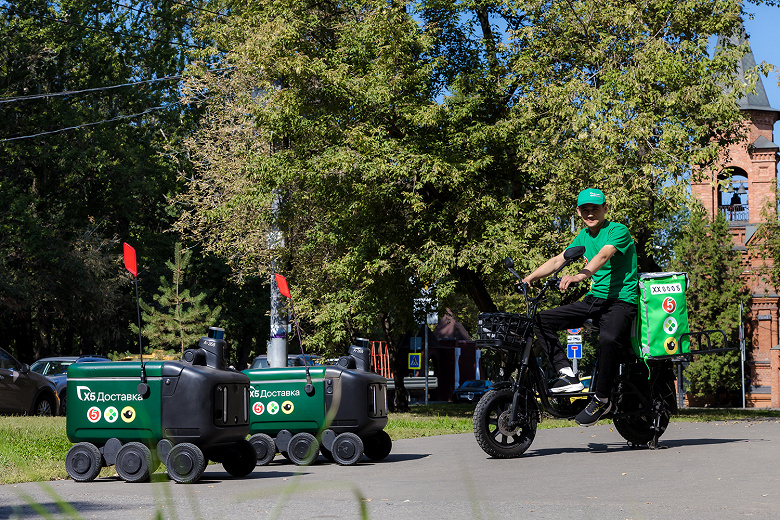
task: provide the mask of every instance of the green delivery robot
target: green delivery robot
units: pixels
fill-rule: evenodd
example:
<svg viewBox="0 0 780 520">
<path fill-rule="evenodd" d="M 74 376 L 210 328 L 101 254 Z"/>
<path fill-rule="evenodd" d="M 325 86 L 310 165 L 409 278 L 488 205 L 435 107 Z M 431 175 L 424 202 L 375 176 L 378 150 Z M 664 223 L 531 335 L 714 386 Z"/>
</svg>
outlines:
<svg viewBox="0 0 780 520">
<path fill-rule="evenodd" d="M 336 365 L 303 367 L 251 369 L 243 371 L 251 381 L 250 442 L 255 449 L 259 465 L 268 464 L 278 452 L 296 464 L 307 465 L 314 461 L 321 451 L 324 457 L 341 465 L 354 465 L 365 455 L 372 460 L 383 460 L 392 450 L 392 441 L 384 429 L 387 424 L 387 382 L 385 378 L 369 370 L 370 362 L 368 348 L 354 345 L 349 348 L 349 355 L 341 357 Z"/>
<path fill-rule="evenodd" d="M 199 480 L 209 460 L 222 463 L 226 471 L 234 476 L 243 477 L 250 473 L 256 465 L 256 452 L 246 439 L 249 432 L 249 377 L 226 367 L 224 329 L 210 327 L 208 336 L 200 339 L 197 349 L 188 349 L 179 361 L 75 363 L 68 368 L 67 381 L 68 402 L 66 425 L 68 439 L 75 444 L 66 455 L 66 469 L 70 477 L 77 481 L 90 481 L 96 478 L 103 466 L 115 465 L 118 476 L 129 482 L 145 481 L 163 462 L 171 479 L 181 483 L 191 483 Z"/>
</svg>

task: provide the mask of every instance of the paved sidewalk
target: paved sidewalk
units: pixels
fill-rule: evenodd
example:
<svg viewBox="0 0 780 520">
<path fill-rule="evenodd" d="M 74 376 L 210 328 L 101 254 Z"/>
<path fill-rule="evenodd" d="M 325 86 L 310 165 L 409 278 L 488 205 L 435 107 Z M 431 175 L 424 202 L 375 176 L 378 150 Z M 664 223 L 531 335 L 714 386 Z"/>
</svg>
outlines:
<svg viewBox="0 0 780 520">
<path fill-rule="evenodd" d="M 487 458 L 469 433 L 398 441 L 386 461 L 343 467 L 321 461 L 310 468 L 297 468 L 278 457 L 272 465 L 259 468 L 246 479 L 232 479 L 217 465 L 208 467 L 202 480 L 191 486 L 165 482 L 131 484 L 110 478 L 88 483 L 61 481 L 49 483 L 53 491 L 77 510 L 81 518 L 107 520 L 152 519 L 158 510 L 164 518 L 178 519 L 311 518 L 359 518 L 363 507 L 371 519 L 424 519 L 519 518 L 588 520 L 662 519 L 731 520 L 738 518 L 768 519 L 780 516 L 780 420 L 695 423 L 672 423 L 661 440 L 662 450 L 630 449 L 611 425 L 580 428 L 540 429 L 530 450 L 520 459 L 500 460 Z M 31 499 L 42 505 L 55 518 L 70 518 L 39 484 L 0 485 L 0 518 L 42 519 L 28 503 Z"/>
</svg>

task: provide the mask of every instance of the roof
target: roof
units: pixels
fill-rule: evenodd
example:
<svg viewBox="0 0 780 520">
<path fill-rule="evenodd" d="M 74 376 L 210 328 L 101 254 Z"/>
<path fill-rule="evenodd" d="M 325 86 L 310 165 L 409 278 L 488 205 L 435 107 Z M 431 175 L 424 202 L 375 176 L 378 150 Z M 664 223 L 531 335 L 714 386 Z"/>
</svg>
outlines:
<svg viewBox="0 0 780 520">
<path fill-rule="evenodd" d="M 770 106 L 762 80 L 760 75 L 758 75 L 754 93 L 749 93 L 744 97 L 736 100 L 740 110 L 760 110 L 780 113 L 780 111 Z M 750 48 L 737 65 L 737 79 L 742 83 L 747 83 L 745 76 L 745 71 L 754 68 L 756 65 L 754 56 Z M 734 35 L 727 37 L 719 36 L 717 44 L 716 51 L 724 46 L 726 41 L 731 45 L 739 45 L 748 40 L 747 35 L 744 30 L 744 26 L 741 26 L 738 32 Z"/>
<path fill-rule="evenodd" d="M 82 355 L 80 356 L 55 356 L 42 358 L 36 361 L 70 361 L 74 362 L 78 360 L 86 359 L 90 359 L 94 358 L 109 361 L 111 360 L 107 356 L 99 355 Z"/>
<path fill-rule="evenodd" d="M 759 150 L 780 150 L 780 147 L 776 144 L 768 139 L 762 135 L 757 138 L 752 144 L 752 148 Z"/>
</svg>

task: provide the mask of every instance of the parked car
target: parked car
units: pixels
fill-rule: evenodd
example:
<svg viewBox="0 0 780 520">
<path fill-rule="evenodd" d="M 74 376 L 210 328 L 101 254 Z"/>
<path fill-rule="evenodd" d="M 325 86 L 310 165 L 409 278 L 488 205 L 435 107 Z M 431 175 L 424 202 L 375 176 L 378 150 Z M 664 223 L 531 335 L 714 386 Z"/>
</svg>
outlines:
<svg viewBox="0 0 780 520">
<path fill-rule="evenodd" d="M 0 413 L 11 414 L 28 414 L 48 416 L 57 414 L 59 409 L 59 400 L 54 383 L 45 377 L 31 370 L 29 365 L 20 362 L 0 347 Z"/>
<path fill-rule="evenodd" d="M 306 366 L 311 366 L 320 365 L 322 360 L 321 356 L 309 355 L 304 356 L 299 354 L 288 354 L 287 359 L 287 367 Z M 251 369 L 262 368 L 269 368 L 269 364 L 267 359 L 267 355 L 257 355 L 252 362 L 249 368 Z"/>
<path fill-rule="evenodd" d="M 105 356 L 93 355 L 87 355 L 85 356 L 64 356 L 43 358 L 33 363 L 30 367 L 31 371 L 46 377 L 55 384 L 56 391 L 60 401 L 60 414 L 65 416 L 67 397 L 66 393 L 67 385 L 67 367 L 74 363 L 91 362 L 106 362 L 111 360 Z"/>
<path fill-rule="evenodd" d="M 486 393 L 490 390 L 493 384 L 490 380 L 468 380 L 460 384 L 462 385 L 453 392 L 453 402 L 477 402 Z"/>
</svg>

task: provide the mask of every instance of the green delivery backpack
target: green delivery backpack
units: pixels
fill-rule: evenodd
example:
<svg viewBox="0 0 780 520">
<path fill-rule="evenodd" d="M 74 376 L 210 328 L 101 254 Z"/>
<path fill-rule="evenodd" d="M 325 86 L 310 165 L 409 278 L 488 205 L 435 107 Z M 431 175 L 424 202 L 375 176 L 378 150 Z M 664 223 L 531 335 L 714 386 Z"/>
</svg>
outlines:
<svg viewBox="0 0 780 520">
<path fill-rule="evenodd" d="M 686 353 L 690 351 L 690 341 L 687 336 L 681 340 L 679 336 L 689 332 L 686 297 L 686 290 L 689 284 L 687 274 L 680 272 L 665 272 L 661 273 L 639 273 L 639 298 L 638 315 L 632 341 L 633 351 L 641 358 Z"/>
</svg>

